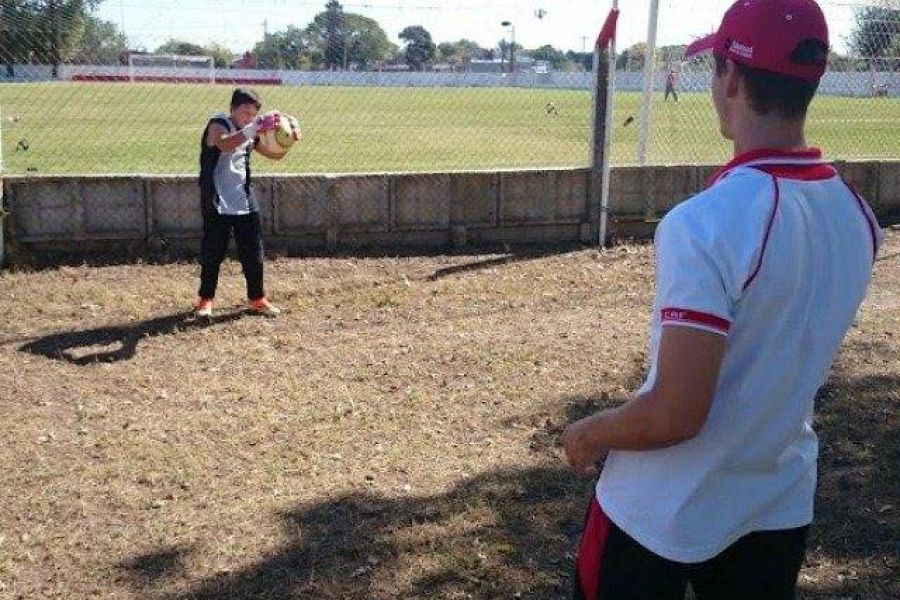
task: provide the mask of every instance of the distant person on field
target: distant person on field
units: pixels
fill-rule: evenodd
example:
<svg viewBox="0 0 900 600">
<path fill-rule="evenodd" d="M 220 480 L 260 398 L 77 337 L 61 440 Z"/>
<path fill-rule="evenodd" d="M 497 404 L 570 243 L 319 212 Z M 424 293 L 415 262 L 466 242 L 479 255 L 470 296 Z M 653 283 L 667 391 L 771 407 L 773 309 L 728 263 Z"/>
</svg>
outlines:
<svg viewBox="0 0 900 600">
<path fill-rule="evenodd" d="M 711 93 L 723 136 L 734 143 L 734 159 L 712 176 L 706 191 L 674 208 L 659 225 L 656 235 L 656 298 L 652 316 L 649 374 L 645 383 L 630 400 L 615 409 L 600 411 L 567 427 L 560 440 L 572 469 L 592 476 L 606 457 L 588 512 L 576 564 L 576 598 L 682 600 L 689 581 L 698 599 L 793 599 L 813 512 L 817 473 L 818 440 L 813 428 L 814 399 L 867 291 L 882 235 L 871 209 L 805 139 L 806 114 L 826 68 L 830 41 L 825 16 L 813 0 L 739 0 L 727 11 L 718 32 L 689 46 L 687 56 L 711 49 L 715 62 Z"/>
<path fill-rule="evenodd" d="M 201 138 L 200 170 L 201 208 L 203 217 L 204 233 L 201 248 L 201 283 L 194 309 L 197 316 L 210 318 L 217 287 L 220 266 L 227 252 L 229 239 L 233 231 L 246 282 L 250 311 L 269 316 L 277 316 L 281 311 L 267 299 L 263 285 L 264 256 L 259 209 L 252 185 L 250 162 L 251 154 L 254 149 L 265 156 L 278 160 L 279 156 L 269 154 L 257 144 L 259 134 L 276 128 L 281 117 L 277 114 L 258 116 L 262 104 L 259 96 L 253 89 L 239 88 L 232 93 L 230 112 L 217 114 L 209 120 Z"/>
<path fill-rule="evenodd" d="M 665 95 L 664 101 L 668 101 L 670 94 L 674 96 L 675 102 L 678 102 L 678 95 L 676 90 L 677 82 L 677 74 L 675 70 L 670 70 L 667 76 L 666 84 Z"/>
</svg>

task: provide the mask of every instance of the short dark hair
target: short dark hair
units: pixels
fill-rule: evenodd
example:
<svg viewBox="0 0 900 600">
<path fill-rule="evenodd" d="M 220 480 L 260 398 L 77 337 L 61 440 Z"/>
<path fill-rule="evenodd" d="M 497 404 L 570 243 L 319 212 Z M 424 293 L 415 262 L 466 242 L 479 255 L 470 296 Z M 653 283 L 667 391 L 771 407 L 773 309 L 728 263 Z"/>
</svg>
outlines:
<svg viewBox="0 0 900 600">
<path fill-rule="evenodd" d="M 246 104 L 254 104 L 258 111 L 262 106 L 262 102 L 259 95 L 254 89 L 239 87 L 234 90 L 231 99 L 231 109 Z"/>
<path fill-rule="evenodd" d="M 744 80 L 751 108 L 758 114 L 767 115 L 773 112 L 783 118 L 793 120 L 805 118 L 809 107 L 818 89 L 819 81 L 811 81 L 752 68 L 735 62 L 737 72 Z M 798 45 L 791 57 L 794 63 L 809 65 L 822 65 L 827 61 L 828 47 L 818 40 L 810 39 Z M 726 72 L 727 64 L 725 57 L 714 53 L 717 75 L 721 76 Z"/>
</svg>

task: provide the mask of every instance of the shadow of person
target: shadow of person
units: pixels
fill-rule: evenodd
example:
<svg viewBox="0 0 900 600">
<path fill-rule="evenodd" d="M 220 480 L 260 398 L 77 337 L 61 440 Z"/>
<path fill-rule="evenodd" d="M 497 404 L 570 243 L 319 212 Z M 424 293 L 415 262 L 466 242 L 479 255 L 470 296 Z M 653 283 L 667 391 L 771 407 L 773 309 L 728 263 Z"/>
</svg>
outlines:
<svg viewBox="0 0 900 600">
<path fill-rule="evenodd" d="M 549 247 L 534 249 L 526 249 L 514 254 L 508 254 L 503 256 L 484 259 L 459 265 L 452 266 L 439 269 L 426 279 L 432 282 L 452 276 L 518 263 L 538 260 L 554 256 L 572 253 L 583 249 L 585 247 L 568 244 L 561 244 Z"/>
<path fill-rule="evenodd" d="M 191 311 L 187 311 L 135 323 L 118 324 L 89 330 L 51 334 L 31 341 L 19 347 L 21 351 L 82 366 L 98 362 L 112 363 L 131 359 L 135 356 L 140 339 L 173 333 L 230 322 L 239 319 L 246 313 L 242 309 L 229 312 L 219 314 L 210 319 L 196 319 Z"/>
<path fill-rule="evenodd" d="M 125 573 L 129 579 L 137 583 L 148 585 L 155 585 L 169 577 L 184 570 L 184 559 L 193 552 L 193 548 L 186 546 L 170 546 L 149 553 L 138 555 L 118 565 Z"/>
<path fill-rule="evenodd" d="M 277 598 L 358 599 L 447 597 L 549 599 L 567 597 L 573 547 L 587 500 L 585 486 L 561 467 L 496 469 L 463 481 L 443 492 L 418 496 L 387 497 L 367 492 L 350 493 L 331 499 L 301 504 L 279 515 L 288 541 L 274 552 L 269 552 L 238 570 L 212 574 L 186 587 L 179 581 L 176 589 L 160 596 L 174 600 L 225 598 L 242 599 Z M 116 565 L 139 593 L 167 581 L 154 570 L 152 586 L 144 577 L 133 578 L 135 558 L 126 557 Z M 175 567 L 167 574 L 169 583 L 184 575 Z"/>
</svg>

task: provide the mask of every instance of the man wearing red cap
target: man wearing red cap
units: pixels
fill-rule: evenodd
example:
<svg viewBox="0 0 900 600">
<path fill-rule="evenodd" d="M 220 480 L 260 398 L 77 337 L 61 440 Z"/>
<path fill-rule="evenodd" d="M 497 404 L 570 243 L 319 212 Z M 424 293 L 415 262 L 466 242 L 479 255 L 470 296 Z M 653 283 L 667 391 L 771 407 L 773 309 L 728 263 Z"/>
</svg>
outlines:
<svg viewBox="0 0 900 600">
<path fill-rule="evenodd" d="M 807 110 L 825 70 L 829 45 L 827 24 L 820 8 L 813 0 L 740 0 L 727 11 L 718 32 L 689 46 L 688 56 L 711 49 L 716 62 L 711 91 L 723 136 L 734 143 L 735 158 L 712 177 L 707 190 L 668 213 L 656 232 L 657 294 L 652 321 L 650 372 L 644 385 L 627 403 L 569 425 L 560 440 L 571 466 L 580 473 L 594 474 L 598 461 L 607 455 L 588 514 L 577 560 L 576 597 L 590 599 L 683 599 L 688 581 L 699 598 L 792 598 L 806 547 L 816 483 L 817 438 L 812 426 L 814 398 L 865 295 L 882 236 L 869 207 L 806 142 L 804 131 Z"/>
</svg>

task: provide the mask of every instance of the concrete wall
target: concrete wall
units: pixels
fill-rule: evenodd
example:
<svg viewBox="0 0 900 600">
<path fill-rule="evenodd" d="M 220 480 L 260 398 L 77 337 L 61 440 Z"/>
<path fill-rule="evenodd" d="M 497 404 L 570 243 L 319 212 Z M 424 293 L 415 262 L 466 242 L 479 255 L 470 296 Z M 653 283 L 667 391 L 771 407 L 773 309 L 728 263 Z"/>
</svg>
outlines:
<svg viewBox="0 0 900 600">
<path fill-rule="evenodd" d="M 524 171 L 346 175 L 276 176 L 256 178 L 256 189 L 262 212 L 264 233 L 270 247 L 317 248 L 392 246 L 427 247 L 471 244 L 596 242 L 600 212 L 589 207 L 591 172 L 587 169 L 546 169 Z M 6 225 L 6 242 L 27 253 L 50 251 L 87 251 L 128 245 L 137 252 L 157 246 L 183 245 L 195 249 L 202 229 L 196 180 L 194 176 L 94 177 L 9 177 L 2 183 L 9 215 Z M 622 237 L 650 236 L 658 220 L 676 204 L 701 190 L 714 168 L 710 166 L 618 167 L 612 172 L 612 205 L 611 234 Z M 869 201 L 884 224 L 900 222 L 900 162 L 860 162 L 836 165 Z"/>
</svg>

